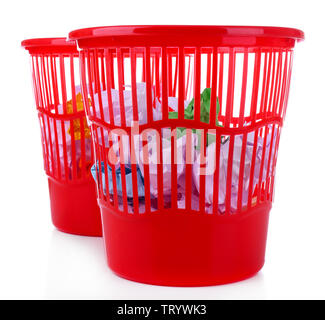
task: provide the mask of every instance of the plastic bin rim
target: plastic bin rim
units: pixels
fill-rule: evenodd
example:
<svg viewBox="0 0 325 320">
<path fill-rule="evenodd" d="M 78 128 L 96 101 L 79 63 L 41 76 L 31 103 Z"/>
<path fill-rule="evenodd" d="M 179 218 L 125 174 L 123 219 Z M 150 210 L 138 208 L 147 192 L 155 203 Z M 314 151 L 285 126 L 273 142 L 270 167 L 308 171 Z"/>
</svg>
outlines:
<svg viewBox="0 0 325 320">
<path fill-rule="evenodd" d="M 55 47 L 69 47 L 73 49 L 75 48 L 77 51 L 77 46 L 75 42 L 65 37 L 55 37 L 51 38 L 38 38 L 26 39 L 21 42 L 21 46 L 25 48 L 26 49 L 34 47 L 42 47 L 46 48 L 50 47 L 54 48 Z"/>
<path fill-rule="evenodd" d="M 204 32 L 208 33 L 212 36 L 243 37 L 250 37 L 279 38 L 284 38 L 293 39 L 297 41 L 301 41 L 304 40 L 304 32 L 298 29 L 282 27 L 262 26 L 226 26 L 204 25 L 125 25 L 121 26 L 109 26 L 86 28 L 75 30 L 70 32 L 68 38 L 70 40 L 77 40 L 103 37 L 120 36 L 157 36 L 169 34 L 174 36 L 178 33 L 184 37 L 189 36 L 191 32 Z M 188 34 L 182 34 L 185 30 Z"/>
</svg>

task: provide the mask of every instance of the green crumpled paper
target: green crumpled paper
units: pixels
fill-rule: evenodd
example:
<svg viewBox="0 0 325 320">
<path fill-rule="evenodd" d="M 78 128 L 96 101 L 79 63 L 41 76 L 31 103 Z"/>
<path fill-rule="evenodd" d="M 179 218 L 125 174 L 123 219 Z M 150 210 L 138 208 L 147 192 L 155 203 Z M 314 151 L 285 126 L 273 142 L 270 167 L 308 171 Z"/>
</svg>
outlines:
<svg viewBox="0 0 325 320">
<path fill-rule="evenodd" d="M 211 93 L 211 88 L 205 88 L 200 96 L 200 118 L 201 122 L 208 123 L 210 122 L 210 115 Z M 190 120 L 194 120 L 194 97 L 188 105 L 184 110 L 184 118 Z M 200 130 L 192 129 L 192 132 L 198 135 L 198 144 L 195 149 L 200 149 L 201 145 L 201 137 L 202 131 Z M 218 120 L 218 115 L 220 111 L 220 106 L 218 97 L 217 96 L 216 109 L 216 126 L 222 127 Z M 207 146 L 212 143 L 216 141 L 216 135 L 207 133 L 206 143 L 207 141 Z M 186 128 L 177 128 L 177 139 L 185 135 L 186 133 Z M 169 119 L 178 119 L 178 112 L 169 112 Z M 227 141 L 222 135 L 221 142 L 224 143 Z"/>
</svg>

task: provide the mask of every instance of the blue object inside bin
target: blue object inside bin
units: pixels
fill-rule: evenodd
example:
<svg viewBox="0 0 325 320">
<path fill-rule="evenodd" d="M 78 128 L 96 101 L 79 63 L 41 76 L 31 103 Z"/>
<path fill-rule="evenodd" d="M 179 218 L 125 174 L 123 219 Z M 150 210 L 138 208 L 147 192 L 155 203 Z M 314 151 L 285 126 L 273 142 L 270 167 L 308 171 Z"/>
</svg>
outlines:
<svg viewBox="0 0 325 320">
<path fill-rule="evenodd" d="M 126 189 L 128 198 L 133 198 L 132 172 L 130 165 L 125 164 L 125 171 Z M 137 165 L 137 177 L 138 197 L 145 197 L 144 183 L 142 175 L 139 167 Z M 116 180 L 116 184 L 118 196 L 122 196 L 122 189 L 121 168 L 119 167 L 115 169 Z M 107 169 L 109 188 L 109 194 L 114 195 L 113 183 L 113 179 L 112 168 L 107 164 Z M 101 162 L 100 168 L 101 168 L 101 181 L 103 188 L 105 196 L 106 194 L 105 171 L 104 162 Z M 91 168 L 91 173 L 97 184 L 97 177 L 99 174 L 99 170 L 97 169 L 95 163 Z"/>
</svg>

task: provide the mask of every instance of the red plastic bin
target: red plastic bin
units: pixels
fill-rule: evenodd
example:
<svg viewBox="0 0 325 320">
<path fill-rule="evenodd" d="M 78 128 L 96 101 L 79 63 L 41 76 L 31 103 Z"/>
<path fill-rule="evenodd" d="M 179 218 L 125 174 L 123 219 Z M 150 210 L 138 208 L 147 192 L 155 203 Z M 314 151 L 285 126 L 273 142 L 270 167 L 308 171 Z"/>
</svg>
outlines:
<svg viewBox="0 0 325 320">
<path fill-rule="evenodd" d="M 82 99 L 80 81 L 78 87 L 79 71 L 79 56 L 75 42 L 68 41 L 64 38 L 43 38 L 23 40 L 21 45 L 29 51 L 31 59 L 32 79 L 36 106 L 40 123 L 44 163 L 44 168 L 48 179 L 52 218 L 54 226 L 61 231 L 74 234 L 90 236 L 102 236 L 100 212 L 97 202 L 96 191 L 96 186 L 90 174 L 90 167 L 94 159 L 90 131 L 87 124 Z"/>
<path fill-rule="evenodd" d="M 221 284 L 242 280 L 258 272 L 264 263 L 269 213 L 272 205 L 275 173 L 280 134 L 287 107 L 294 44 L 304 38 L 303 32 L 297 29 L 269 27 L 211 26 L 111 26 L 76 30 L 69 34 L 69 38 L 77 41 L 80 51 L 81 74 L 86 111 L 91 125 L 95 149 L 95 162 L 94 175 L 97 181 L 99 202 L 102 214 L 103 230 L 109 267 L 117 274 L 131 280 L 153 284 L 177 286 L 195 286 Z"/>
</svg>

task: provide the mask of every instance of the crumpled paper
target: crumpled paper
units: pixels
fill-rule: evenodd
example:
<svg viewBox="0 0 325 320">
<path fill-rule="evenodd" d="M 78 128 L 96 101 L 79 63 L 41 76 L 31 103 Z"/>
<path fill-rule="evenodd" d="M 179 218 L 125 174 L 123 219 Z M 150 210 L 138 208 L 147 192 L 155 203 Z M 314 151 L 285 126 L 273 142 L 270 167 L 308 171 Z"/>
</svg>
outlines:
<svg viewBox="0 0 325 320">
<path fill-rule="evenodd" d="M 178 112 L 178 98 L 174 97 L 168 97 L 167 101 L 169 114 L 172 112 Z M 155 106 L 156 108 L 154 113 L 155 117 L 154 121 L 155 120 L 161 120 L 162 118 L 162 103 L 161 98 L 159 98 L 157 97 L 155 101 Z M 184 108 L 185 110 L 188 106 L 190 102 L 191 101 L 185 100 L 184 103 Z"/>
<path fill-rule="evenodd" d="M 143 124 L 147 123 L 147 112 L 146 89 L 146 83 L 142 82 L 136 84 L 137 97 L 138 113 L 138 118 L 139 124 Z M 133 110 L 132 93 L 131 86 L 125 86 L 125 90 L 123 90 L 125 113 L 126 126 L 131 126 L 133 120 Z M 119 96 L 119 90 L 115 89 L 111 89 L 112 104 L 114 117 L 114 125 L 121 126 L 121 114 Z M 106 122 L 111 124 L 110 119 L 107 90 L 101 90 L 101 97 L 104 119 L 102 119 Z M 155 108 L 154 97 L 154 91 L 152 90 L 153 121 L 161 119 L 161 108 Z M 99 99 L 99 94 L 95 92 L 94 96 L 95 112 L 96 117 L 101 118 Z"/>
<path fill-rule="evenodd" d="M 158 164 L 157 166 L 159 160 L 158 155 L 159 153 L 156 136 L 152 135 L 147 145 L 148 155 L 148 159 L 145 158 L 145 154 L 143 148 L 140 147 L 139 144 L 140 139 L 135 141 L 135 148 L 140 152 L 136 152 L 137 161 L 139 165 L 141 172 L 142 176 L 144 176 L 144 164 L 147 164 L 149 168 L 150 192 L 153 197 L 158 197 Z M 171 148 L 171 139 L 166 138 L 162 138 L 161 140 L 162 146 L 162 160 L 161 158 L 163 177 L 163 193 L 166 197 L 166 195 L 170 195 L 171 191 L 171 173 L 172 169 Z M 185 145 L 186 135 L 181 138 L 176 140 L 176 147 L 177 171 L 177 177 L 184 173 L 185 167 Z"/>
<path fill-rule="evenodd" d="M 158 197 L 158 147 L 154 128 L 147 133 L 148 137 L 147 149 L 148 153 L 148 160 L 144 157 L 143 143 L 139 135 L 133 136 L 137 163 L 142 179 L 144 175 L 144 163 L 148 164 L 149 169 L 150 191 L 153 200 Z M 186 134 L 181 129 L 176 141 L 177 167 L 177 199 L 178 207 L 185 208 L 185 170 L 186 148 Z M 192 171 L 192 210 L 199 210 L 200 174 L 200 129 L 191 133 L 192 145 L 191 151 L 193 160 Z M 171 148 L 170 129 L 164 127 L 161 140 L 162 148 L 163 194 L 165 203 L 169 203 L 171 194 Z M 212 133 L 207 144 L 206 149 L 207 160 L 206 164 L 207 170 L 205 179 L 206 187 L 205 193 L 206 211 L 212 213 L 215 157 L 216 143 Z M 224 212 L 227 180 L 229 144 L 229 139 L 222 137 L 220 148 L 219 177 L 218 207 L 219 211 Z M 237 210 L 239 172 L 243 139 L 243 135 L 236 135 L 234 141 L 231 193 L 231 211 Z M 248 201 L 248 193 L 255 132 L 248 132 L 245 153 L 242 198 L 242 206 L 246 206 Z M 137 83 L 137 90 L 139 117 L 139 124 L 147 123 L 146 94 L 145 83 Z M 259 181 L 264 139 L 258 136 L 253 181 L 253 192 Z M 125 102 L 126 120 L 126 126 L 132 125 L 133 116 L 132 101 L 132 92 L 124 89 L 123 94 Z M 115 124 L 121 125 L 118 90 L 112 89 L 112 96 Z M 262 183 L 265 182 L 267 165 L 270 152 L 271 130 L 269 125 L 264 160 L 264 167 L 262 171 Z M 153 120 L 160 120 L 162 116 L 160 99 L 156 98 L 153 104 Z M 130 163 L 130 146 L 129 137 L 123 137 L 124 162 Z M 104 120 L 109 123 L 109 116 L 107 100 L 107 92 L 102 91 L 102 95 L 104 114 Z M 178 112 L 178 99 L 174 97 L 168 97 L 169 112 Z M 204 122 L 208 121 L 209 107 L 203 96 L 201 103 L 205 104 Z M 113 148 L 118 160 L 117 165 L 119 165 L 119 147 L 115 136 L 113 143 Z M 100 117 L 98 101 L 98 96 L 95 95 L 95 103 L 96 115 Z M 190 112 L 189 101 L 184 101 L 185 108 Z M 273 144 L 271 155 L 271 167 L 273 158 L 275 142 Z M 204 93 L 208 95 L 209 91 L 205 89 Z M 278 134 L 275 128 L 274 137 Z M 106 142 L 107 135 L 103 138 Z M 216 117 L 216 124 L 219 124 Z"/>
<path fill-rule="evenodd" d="M 243 140 L 243 135 L 237 135 L 234 140 L 234 144 L 232 168 L 231 201 L 231 210 L 237 210 L 238 189 L 240 165 Z M 225 202 L 227 178 L 229 147 L 230 144 L 228 140 L 226 144 L 220 144 L 219 180 L 219 191 L 218 204 L 221 211 L 225 211 Z M 242 197 L 242 206 L 246 206 L 248 201 L 248 197 L 252 159 L 254 144 L 254 138 L 255 132 L 251 132 L 247 134 L 247 140 L 245 154 Z M 212 205 L 213 201 L 213 185 L 214 178 L 215 158 L 216 146 L 214 142 L 207 147 L 206 156 L 206 169 L 205 184 L 206 182 L 205 198 L 206 204 Z M 255 163 L 253 182 L 253 190 L 254 190 L 259 181 L 261 163 L 263 150 L 264 138 L 258 136 L 257 141 Z M 193 179 L 198 193 L 200 189 L 200 151 L 197 152 L 193 166 Z M 262 183 L 266 178 L 266 174 L 269 157 L 271 136 L 272 134 L 270 129 L 269 131 L 265 148 L 264 163 L 264 167 L 262 173 Z M 275 142 L 273 144 L 271 155 L 271 162 L 270 166 L 272 166 Z M 274 130 L 274 140 L 278 131 Z"/>
</svg>

